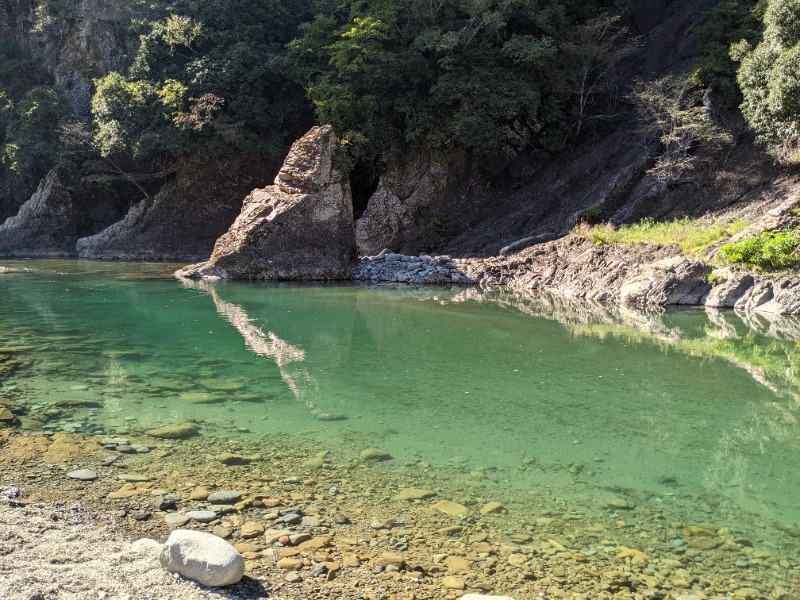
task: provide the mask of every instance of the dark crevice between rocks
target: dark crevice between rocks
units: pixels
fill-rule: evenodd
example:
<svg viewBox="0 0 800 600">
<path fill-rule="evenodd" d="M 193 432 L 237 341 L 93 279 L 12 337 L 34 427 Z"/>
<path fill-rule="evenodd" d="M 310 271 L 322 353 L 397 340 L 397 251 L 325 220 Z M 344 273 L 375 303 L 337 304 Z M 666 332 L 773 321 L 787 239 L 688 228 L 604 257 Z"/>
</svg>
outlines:
<svg viewBox="0 0 800 600">
<path fill-rule="evenodd" d="M 354 219 L 357 220 L 362 216 L 366 209 L 369 200 L 378 188 L 380 174 L 376 169 L 374 164 L 369 164 L 363 161 L 357 161 L 349 175 L 353 202 L 353 207 Z"/>
</svg>

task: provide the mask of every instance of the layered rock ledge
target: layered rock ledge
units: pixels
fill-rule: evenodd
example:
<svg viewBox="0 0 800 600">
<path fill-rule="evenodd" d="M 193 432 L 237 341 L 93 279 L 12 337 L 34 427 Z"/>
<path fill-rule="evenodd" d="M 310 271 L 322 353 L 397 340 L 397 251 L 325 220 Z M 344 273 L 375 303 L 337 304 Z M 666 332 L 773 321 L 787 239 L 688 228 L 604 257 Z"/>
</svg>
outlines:
<svg viewBox="0 0 800 600">
<path fill-rule="evenodd" d="M 617 246 L 598 246 L 586 239 L 571 235 L 554 241 L 536 245 L 510 256 L 468 260 L 463 264 L 464 274 L 469 280 L 485 288 L 504 287 L 517 291 L 541 290 L 569 297 L 647 307 L 673 305 L 705 305 L 716 308 L 730 308 L 776 314 L 800 314 L 800 277 L 787 274 L 773 277 L 716 267 L 703 260 L 681 255 L 677 247 L 639 244 L 629 248 Z"/>
</svg>

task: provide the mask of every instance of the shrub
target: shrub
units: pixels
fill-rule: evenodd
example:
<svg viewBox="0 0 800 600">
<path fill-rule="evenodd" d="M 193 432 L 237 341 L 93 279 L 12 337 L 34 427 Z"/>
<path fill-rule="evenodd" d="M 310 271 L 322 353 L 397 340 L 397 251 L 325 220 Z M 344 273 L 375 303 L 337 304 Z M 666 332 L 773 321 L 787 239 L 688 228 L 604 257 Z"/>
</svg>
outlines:
<svg viewBox="0 0 800 600">
<path fill-rule="evenodd" d="M 767 271 L 778 271 L 791 269 L 800 265 L 800 228 L 787 228 L 781 230 L 764 232 L 759 236 L 724 245 L 719 249 L 719 257 L 726 262 L 758 268 Z"/>
<path fill-rule="evenodd" d="M 779 159 L 785 162 L 798 162 L 800 158 L 800 3 L 796 0 L 769 0 L 765 11 L 763 40 L 754 46 L 746 39 L 732 46 L 731 56 L 741 63 L 738 72 L 738 80 L 743 96 L 742 113 L 760 141 L 770 147 Z"/>
</svg>

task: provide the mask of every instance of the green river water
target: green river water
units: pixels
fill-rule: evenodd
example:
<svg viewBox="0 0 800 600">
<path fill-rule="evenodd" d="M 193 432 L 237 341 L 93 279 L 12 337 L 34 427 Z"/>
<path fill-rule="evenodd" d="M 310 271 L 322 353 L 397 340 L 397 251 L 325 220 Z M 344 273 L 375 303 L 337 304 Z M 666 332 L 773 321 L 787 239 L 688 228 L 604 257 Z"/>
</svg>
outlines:
<svg viewBox="0 0 800 600">
<path fill-rule="evenodd" d="M 28 409 L 23 428 L 102 435 L 137 434 L 149 428 L 195 420 L 207 437 L 253 437 L 284 432 L 332 445 L 354 438 L 392 453 L 397 465 L 418 460 L 450 470 L 474 485 L 566 500 L 572 507 L 595 506 L 622 494 L 686 520 L 741 529 L 761 546 L 795 556 L 800 515 L 800 346 L 800 321 L 786 318 L 739 317 L 732 313 L 689 310 L 648 314 L 607 306 L 473 290 L 226 283 L 181 283 L 170 276 L 175 266 L 74 261 L 4 261 L 0 265 L 26 271 L 0 275 L 0 347 L 21 348 L 30 365 L 0 380 L 0 394 L 24 403 Z M 66 399 L 96 403 L 64 412 L 53 407 Z"/>
</svg>

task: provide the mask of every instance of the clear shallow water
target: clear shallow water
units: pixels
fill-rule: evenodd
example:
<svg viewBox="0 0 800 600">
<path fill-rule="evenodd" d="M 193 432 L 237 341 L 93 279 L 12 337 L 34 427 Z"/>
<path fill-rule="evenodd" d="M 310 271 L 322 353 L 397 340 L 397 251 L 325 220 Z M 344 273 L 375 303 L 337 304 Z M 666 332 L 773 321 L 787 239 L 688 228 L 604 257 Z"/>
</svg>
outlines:
<svg viewBox="0 0 800 600">
<path fill-rule="evenodd" d="M 25 428 L 104 434 L 132 433 L 195 419 L 207 436 L 244 437 L 281 433 L 310 437 L 334 449 L 338 443 L 388 450 L 398 462 L 419 461 L 450 468 L 472 486 L 566 499 L 574 507 L 597 507 L 620 495 L 657 506 L 687 521 L 741 528 L 765 544 L 791 548 L 796 539 L 786 534 L 800 524 L 799 323 L 789 318 L 743 320 L 734 314 L 693 310 L 649 315 L 615 307 L 465 290 L 179 282 L 170 277 L 174 266 L 66 261 L 4 261 L 0 266 L 26 268 L 24 273 L 0 275 L 0 347 L 16 347 L 31 365 L 0 378 L 0 393 L 28 405 Z M 94 405 L 64 407 L 65 400 Z"/>
</svg>

